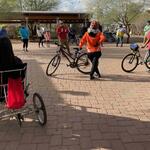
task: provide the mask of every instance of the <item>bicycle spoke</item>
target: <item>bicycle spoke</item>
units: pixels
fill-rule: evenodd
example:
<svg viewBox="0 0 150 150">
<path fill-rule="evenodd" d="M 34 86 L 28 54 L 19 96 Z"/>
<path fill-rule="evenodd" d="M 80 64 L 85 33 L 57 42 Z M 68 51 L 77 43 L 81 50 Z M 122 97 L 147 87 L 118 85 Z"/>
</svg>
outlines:
<svg viewBox="0 0 150 150">
<path fill-rule="evenodd" d="M 132 71 L 137 67 L 138 63 L 138 57 L 137 57 L 133 54 L 132 53 L 127 55 L 123 58 L 121 65 L 122 69 L 123 69 L 123 71 L 127 72 L 131 72 Z"/>
<path fill-rule="evenodd" d="M 50 76 L 56 71 L 60 63 L 61 59 L 60 55 L 57 55 L 53 57 L 47 67 L 46 72 L 47 75 Z"/>
<path fill-rule="evenodd" d="M 77 61 L 77 68 L 81 73 L 88 74 L 90 73 L 91 67 L 92 65 L 88 59 L 87 54 L 86 53 L 82 53 L 84 54 L 80 55 Z"/>
</svg>

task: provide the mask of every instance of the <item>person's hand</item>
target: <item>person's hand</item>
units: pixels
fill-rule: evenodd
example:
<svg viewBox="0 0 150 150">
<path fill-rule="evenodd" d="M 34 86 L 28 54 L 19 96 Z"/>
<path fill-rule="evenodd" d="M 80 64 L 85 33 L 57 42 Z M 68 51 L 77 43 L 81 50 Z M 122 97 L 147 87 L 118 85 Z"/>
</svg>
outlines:
<svg viewBox="0 0 150 150">
<path fill-rule="evenodd" d="M 144 44 L 143 46 L 142 44 L 141 48 L 145 48 Z"/>
</svg>

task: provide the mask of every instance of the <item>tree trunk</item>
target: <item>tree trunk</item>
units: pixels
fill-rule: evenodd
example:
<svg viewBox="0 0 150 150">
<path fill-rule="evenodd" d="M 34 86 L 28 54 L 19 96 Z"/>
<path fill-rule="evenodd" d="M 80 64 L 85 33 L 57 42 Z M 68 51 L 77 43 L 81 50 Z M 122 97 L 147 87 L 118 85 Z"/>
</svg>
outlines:
<svg viewBox="0 0 150 150">
<path fill-rule="evenodd" d="M 125 33 L 127 34 L 127 43 L 130 43 L 130 34 L 129 33 Z"/>
<path fill-rule="evenodd" d="M 34 41 L 36 36 L 36 25 L 33 23 L 29 23 L 28 25 L 30 32 L 30 37 L 32 41 Z"/>
</svg>

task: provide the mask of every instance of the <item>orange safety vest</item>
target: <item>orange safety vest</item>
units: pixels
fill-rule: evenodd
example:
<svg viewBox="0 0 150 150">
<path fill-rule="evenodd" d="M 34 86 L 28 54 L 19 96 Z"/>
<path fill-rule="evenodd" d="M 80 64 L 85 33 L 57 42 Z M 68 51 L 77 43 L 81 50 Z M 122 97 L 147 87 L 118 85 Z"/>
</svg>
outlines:
<svg viewBox="0 0 150 150">
<path fill-rule="evenodd" d="M 89 32 L 86 32 L 80 41 L 79 47 L 82 48 L 82 46 L 86 43 L 87 52 L 89 53 L 92 52 L 100 51 L 101 50 L 100 46 L 100 42 L 101 44 L 104 40 L 105 42 L 105 37 L 102 32 L 98 32 L 95 37 L 91 37 L 88 33 Z"/>
</svg>

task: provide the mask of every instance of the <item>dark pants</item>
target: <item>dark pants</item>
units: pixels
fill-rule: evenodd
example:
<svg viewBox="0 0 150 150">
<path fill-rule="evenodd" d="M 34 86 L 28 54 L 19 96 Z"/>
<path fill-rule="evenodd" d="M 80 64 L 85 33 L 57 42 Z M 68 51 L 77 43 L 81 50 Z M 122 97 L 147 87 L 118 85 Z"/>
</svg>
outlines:
<svg viewBox="0 0 150 150">
<path fill-rule="evenodd" d="M 123 46 L 123 37 L 117 37 L 116 45 L 117 47 L 120 42 L 121 46 Z"/>
<path fill-rule="evenodd" d="M 23 49 L 24 47 L 27 51 L 28 45 L 28 39 L 23 39 Z"/>
<path fill-rule="evenodd" d="M 94 76 L 93 75 L 95 71 L 99 76 L 100 74 L 98 67 L 98 63 L 99 59 L 100 58 L 102 54 L 101 55 L 101 51 L 96 52 L 88 53 L 88 57 L 92 63 L 92 66 L 90 76 Z"/>
<path fill-rule="evenodd" d="M 39 36 L 39 48 L 41 43 L 42 48 L 44 45 L 43 46 L 44 41 L 43 43 L 44 37 L 45 36 L 41 36 L 40 38 Z"/>
</svg>

